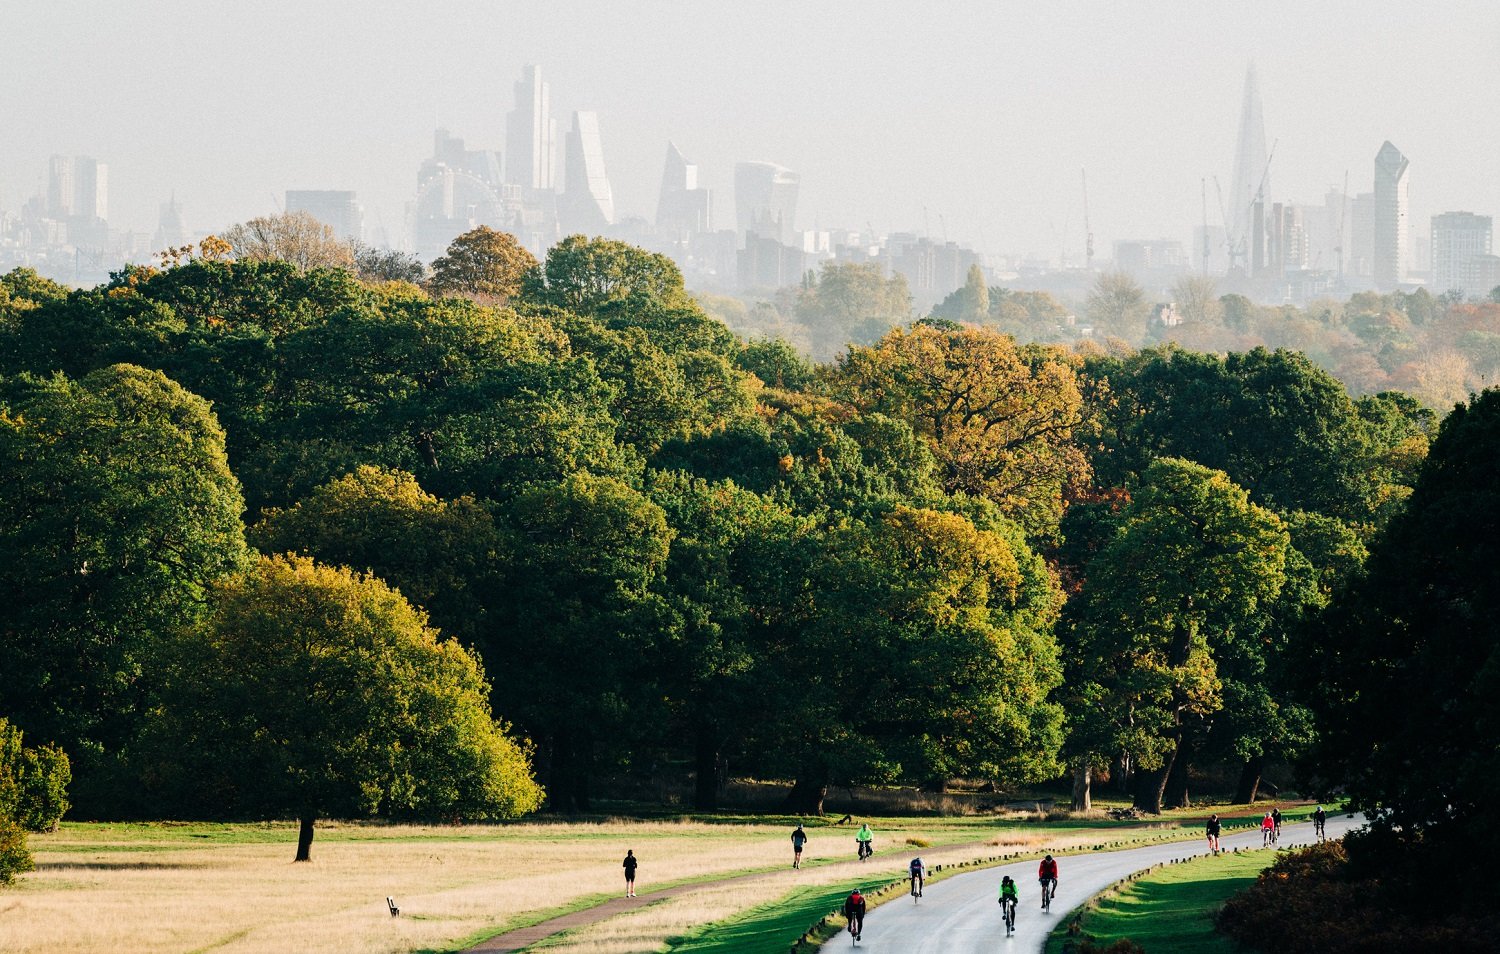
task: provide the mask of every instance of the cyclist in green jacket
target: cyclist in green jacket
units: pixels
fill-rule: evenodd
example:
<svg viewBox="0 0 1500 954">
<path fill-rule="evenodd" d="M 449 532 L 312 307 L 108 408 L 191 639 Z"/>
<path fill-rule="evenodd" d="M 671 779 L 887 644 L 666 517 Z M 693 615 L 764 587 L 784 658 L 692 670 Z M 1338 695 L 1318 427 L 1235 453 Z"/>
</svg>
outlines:
<svg viewBox="0 0 1500 954">
<path fill-rule="evenodd" d="M 1018 893 L 1017 884 L 1007 875 L 1002 878 L 999 890 L 999 902 L 1001 906 L 1007 929 L 1007 935 L 1014 933 L 1014 925 L 1015 913 L 1018 903 Z"/>
<path fill-rule="evenodd" d="M 873 833 L 867 823 L 862 825 L 856 835 L 857 847 L 859 860 L 863 861 L 873 853 L 872 843 L 873 837 Z"/>
</svg>

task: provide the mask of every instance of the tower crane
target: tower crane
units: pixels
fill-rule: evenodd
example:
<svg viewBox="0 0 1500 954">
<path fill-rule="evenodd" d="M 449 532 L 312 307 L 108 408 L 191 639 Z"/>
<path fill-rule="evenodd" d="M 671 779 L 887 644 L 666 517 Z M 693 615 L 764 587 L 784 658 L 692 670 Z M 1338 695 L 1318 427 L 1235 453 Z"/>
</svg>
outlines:
<svg viewBox="0 0 1500 954">
<path fill-rule="evenodd" d="M 1348 171 L 1346 168 L 1343 187 L 1340 198 L 1340 211 L 1334 249 L 1337 260 L 1338 286 L 1342 289 L 1344 284 L 1344 250 L 1343 245 L 1345 230 L 1348 201 Z"/>
<path fill-rule="evenodd" d="M 1086 271 L 1092 272 L 1092 260 L 1094 253 L 1094 236 L 1091 228 L 1089 216 L 1086 169 L 1082 169 L 1082 185 L 1084 209 L 1084 221 L 1086 236 L 1085 250 L 1086 266 Z"/>
</svg>

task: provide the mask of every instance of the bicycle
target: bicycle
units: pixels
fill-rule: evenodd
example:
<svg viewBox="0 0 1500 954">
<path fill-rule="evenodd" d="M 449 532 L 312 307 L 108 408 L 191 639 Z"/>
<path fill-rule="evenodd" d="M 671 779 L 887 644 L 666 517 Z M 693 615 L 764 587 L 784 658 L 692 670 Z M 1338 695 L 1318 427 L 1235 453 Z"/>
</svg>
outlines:
<svg viewBox="0 0 1500 954">
<path fill-rule="evenodd" d="M 862 918 L 851 918 L 848 925 L 851 941 L 851 947 L 857 947 L 862 931 Z"/>
<path fill-rule="evenodd" d="M 1049 912 L 1052 897 L 1056 889 L 1056 879 L 1040 879 L 1042 894 L 1041 910 L 1045 913 Z"/>
<path fill-rule="evenodd" d="M 871 843 L 867 841 L 860 841 L 858 844 L 858 860 L 863 862 L 873 854 L 873 849 Z"/>
<path fill-rule="evenodd" d="M 915 904 L 919 904 L 921 896 L 920 886 L 921 880 L 916 877 L 910 877 L 910 894 Z"/>
<path fill-rule="evenodd" d="M 1014 935 L 1017 903 L 1015 899 L 1005 898 L 1001 903 L 1007 936 Z"/>
<path fill-rule="evenodd" d="M 1325 819 L 1314 817 L 1315 835 L 1318 842 L 1322 842 L 1326 840 L 1325 827 Z"/>
</svg>

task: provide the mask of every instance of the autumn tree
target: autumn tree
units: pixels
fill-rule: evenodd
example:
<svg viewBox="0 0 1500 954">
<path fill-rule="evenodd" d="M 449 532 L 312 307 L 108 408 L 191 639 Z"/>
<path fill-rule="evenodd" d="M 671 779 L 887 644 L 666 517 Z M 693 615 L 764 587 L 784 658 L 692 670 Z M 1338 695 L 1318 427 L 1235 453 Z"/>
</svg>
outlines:
<svg viewBox="0 0 1500 954">
<path fill-rule="evenodd" d="M 1202 325 L 1215 325 L 1223 322 L 1223 309 L 1218 299 L 1216 283 L 1214 279 L 1205 275 L 1186 275 L 1178 280 L 1173 290 L 1174 300 L 1185 320 Z"/>
<path fill-rule="evenodd" d="M 962 322 L 977 323 L 989 318 L 991 311 L 991 301 L 989 289 L 985 282 L 983 271 L 978 264 L 973 264 L 968 271 L 965 284 L 951 293 L 932 310 L 932 315 Z"/>
<path fill-rule="evenodd" d="M 1010 337 L 988 329 L 949 329 L 920 325 L 909 330 L 896 329 L 871 347 L 853 347 L 831 374 L 834 391 L 861 413 L 879 412 L 909 422 L 917 432 L 928 439 L 942 467 L 946 490 L 984 496 L 996 502 L 1005 514 L 1036 532 L 1056 523 L 1064 487 L 1087 479 L 1087 464 L 1073 437 L 1085 410 L 1072 363 L 1060 352 L 1043 348 L 1018 348 Z"/>
<path fill-rule="evenodd" d="M 323 268 L 348 268 L 355 264 L 353 249 L 349 241 L 338 236 L 332 227 L 321 222 L 308 213 L 299 211 L 254 218 L 225 230 L 221 238 L 229 243 L 233 257 L 240 260 L 264 261 L 275 260 L 288 262 L 300 269 Z"/>
<path fill-rule="evenodd" d="M 297 817 L 300 823 L 296 860 L 309 861 L 316 820 L 328 817 L 509 819 L 536 809 L 543 794 L 530 775 L 529 748 L 490 715 L 488 686 L 478 660 L 454 641 L 439 639 L 422 613 L 378 579 L 288 556 L 262 558 L 256 566 L 215 586 L 212 611 L 200 626 L 182 633 L 171 645 L 163 687 L 143 747 L 160 767 L 147 782 L 159 800 L 191 814 Z"/>
<path fill-rule="evenodd" d="M 905 278 L 898 273 L 887 278 L 878 263 L 847 263 L 825 262 L 816 275 L 811 274 L 796 294 L 794 306 L 798 319 L 808 327 L 814 357 L 825 360 L 834 356 L 851 343 L 865 344 L 875 341 L 892 328 L 912 318 L 912 299 Z"/>
<path fill-rule="evenodd" d="M 428 285 L 435 294 L 466 297 L 485 304 L 505 303 L 520 291 L 524 277 L 537 266 L 537 259 L 512 235 L 482 225 L 455 238 L 448 247 L 445 254 L 432 262 L 432 275 Z"/>
<path fill-rule="evenodd" d="M 1149 306 L 1144 289 L 1127 273 L 1120 271 L 1100 272 L 1090 289 L 1085 304 L 1085 312 L 1088 318 L 1101 332 L 1138 342 L 1145 334 Z"/>
</svg>

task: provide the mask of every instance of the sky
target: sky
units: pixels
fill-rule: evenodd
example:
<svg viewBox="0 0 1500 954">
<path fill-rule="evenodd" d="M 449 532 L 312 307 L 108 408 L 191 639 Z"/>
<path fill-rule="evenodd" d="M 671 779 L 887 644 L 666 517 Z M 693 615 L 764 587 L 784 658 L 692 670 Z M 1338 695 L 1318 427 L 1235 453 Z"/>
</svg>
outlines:
<svg viewBox="0 0 1500 954">
<path fill-rule="evenodd" d="M 514 83 L 528 62 L 542 66 L 563 140 L 571 109 L 596 109 L 617 211 L 652 218 L 668 139 L 676 142 L 715 193 L 716 225 L 733 227 L 733 163 L 749 159 L 775 161 L 802 173 L 797 226 L 925 232 L 992 252 L 1081 258 L 1084 232 L 1081 170 L 1087 169 L 1090 222 L 1102 257 L 1116 238 L 1189 239 L 1202 218 L 1201 184 L 1208 179 L 1209 224 L 1221 225 L 1212 177 L 1228 192 L 1246 66 L 1257 64 L 1269 144 L 1274 141 L 1272 199 L 1315 204 L 1347 175 L 1351 193 L 1370 191 L 1374 154 L 1388 138 L 1409 157 L 1412 220 L 1455 209 L 1500 214 L 1500 5 L 1492 0 L 1258 0 L 1232 3 L 1166 0 L 902 0 L 489 0 L 255 0 L 0 0 L 0 209 L 14 209 L 43 187 L 50 154 L 92 154 L 110 166 L 110 220 L 117 227 L 154 230 L 159 203 L 176 193 L 190 229 L 209 230 L 274 210 L 286 189 L 354 189 L 366 208 L 366 224 L 398 239 L 435 126 L 444 126 L 476 148 L 501 149 Z"/>
</svg>

